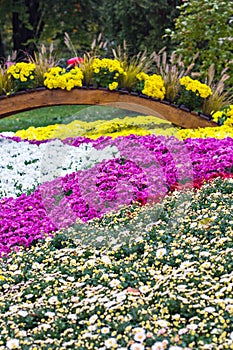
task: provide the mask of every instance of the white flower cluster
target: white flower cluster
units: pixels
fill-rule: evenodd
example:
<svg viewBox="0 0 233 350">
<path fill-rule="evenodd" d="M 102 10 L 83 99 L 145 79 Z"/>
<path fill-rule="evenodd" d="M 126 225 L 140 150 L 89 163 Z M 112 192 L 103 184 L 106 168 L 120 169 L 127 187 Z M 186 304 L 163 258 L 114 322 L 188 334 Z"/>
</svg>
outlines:
<svg viewBox="0 0 233 350">
<path fill-rule="evenodd" d="M 1 149 L 0 160 L 0 170 L 1 174 L 0 183 L 0 198 L 5 197 L 15 197 L 33 190 L 39 185 L 47 181 L 51 181 L 56 178 L 74 172 L 87 169 L 104 160 L 108 160 L 113 158 L 119 156 L 119 152 L 115 146 L 108 146 L 101 150 L 97 150 L 90 144 L 82 144 L 78 147 L 63 144 L 60 140 L 56 140 L 46 143 L 41 143 L 39 146 L 28 142 L 16 142 L 12 140 L 0 137 L 0 145 Z"/>
</svg>

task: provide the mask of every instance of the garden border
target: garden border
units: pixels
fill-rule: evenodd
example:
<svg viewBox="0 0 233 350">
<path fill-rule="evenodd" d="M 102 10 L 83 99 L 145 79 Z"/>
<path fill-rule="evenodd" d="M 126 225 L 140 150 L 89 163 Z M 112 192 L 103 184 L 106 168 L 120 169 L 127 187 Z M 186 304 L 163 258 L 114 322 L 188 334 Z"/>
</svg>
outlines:
<svg viewBox="0 0 233 350">
<path fill-rule="evenodd" d="M 101 88 L 95 89 L 82 87 L 80 88 L 75 88 L 70 91 L 59 89 L 50 89 L 43 87 L 32 90 L 23 91 L 7 96 L 0 96 L 0 119 L 21 112 L 42 107 L 61 105 L 108 105 L 119 108 L 131 110 L 144 114 L 153 115 L 166 120 L 178 126 L 185 128 L 190 128 L 194 129 L 200 127 L 214 127 L 218 126 L 209 116 L 191 111 L 184 106 L 178 106 L 168 101 L 151 98 L 143 94 L 131 93 L 125 90 L 111 91 L 109 89 Z"/>
</svg>

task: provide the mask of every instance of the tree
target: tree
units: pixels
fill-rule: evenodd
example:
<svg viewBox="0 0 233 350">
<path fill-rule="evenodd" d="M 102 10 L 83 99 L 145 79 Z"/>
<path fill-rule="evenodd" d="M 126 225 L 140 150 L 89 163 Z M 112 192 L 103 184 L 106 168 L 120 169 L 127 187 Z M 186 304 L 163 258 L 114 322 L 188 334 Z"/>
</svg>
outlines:
<svg viewBox="0 0 233 350">
<path fill-rule="evenodd" d="M 58 1 L 52 0 L 0 0 L 0 25 L 2 37 L 2 46 L 1 54 L 5 57 L 15 50 L 18 52 L 18 60 L 22 59 L 25 52 L 32 54 L 41 43 L 45 44 L 49 44 L 53 41 L 55 46 L 59 50 L 65 49 L 64 40 L 64 33 L 67 32 L 71 35 L 72 40 L 79 49 L 90 46 L 94 36 L 98 31 L 98 26 L 97 21 L 98 15 L 96 9 L 97 0 L 72 0 L 68 1 L 62 0 Z"/>
<path fill-rule="evenodd" d="M 182 55 L 184 63 L 188 66 L 191 62 L 195 54 L 199 51 L 199 56 L 197 62 L 201 71 L 204 74 L 213 62 L 216 72 L 216 78 L 218 79 L 223 69 L 228 66 L 232 70 L 232 66 L 229 62 L 233 60 L 233 21 L 231 21 L 233 13 L 233 0 L 224 0 L 220 1 L 216 0 L 183 0 L 183 4 L 179 8 L 179 15 L 175 20 L 175 30 L 173 31 L 169 29 L 166 30 L 167 34 L 172 40 L 176 47 L 176 52 Z"/>
<path fill-rule="evenodd" d="M 165 39 L 163 37 L 164 31 L 167 26 L 173 26 L 173 20 L 178 13 L 176 6 L 181 4 L 181 0 L 160 0 L 156 1 L 146 0 L 128 0 L 127 2 L 123 0 L 102 0 L 102 5 L 100 8 L 100 19 L 102 34 L 111 42 L 116 45 L 122 45 L 124 40 L 125 40 L 131 54 L 135 54 L 146 49 L 150 52 L 156 50 L 158 50 L 170 43 Z"/>
</svg>

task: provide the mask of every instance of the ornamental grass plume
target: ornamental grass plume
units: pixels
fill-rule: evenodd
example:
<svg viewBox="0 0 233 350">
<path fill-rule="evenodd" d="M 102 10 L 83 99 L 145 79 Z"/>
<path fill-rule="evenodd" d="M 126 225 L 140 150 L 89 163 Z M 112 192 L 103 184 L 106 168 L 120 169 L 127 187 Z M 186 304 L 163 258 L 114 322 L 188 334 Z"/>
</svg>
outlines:
<svg viewBox="0 0 233 350">
<path fill-rule="evenodd" d="M 35 80 L 36 86 L 43 86 L 44 84 L 44 75 L 48 70 L 56 65 L 56 62 L 54 54 L 54 48 L 53 43 L 50 43 L 49 52 L 44 44 L 43 43 L 38 51 L 38 53 L 34 52 L 34 58 L 32 55 L 28 55 L 28 58 L 29 62 L 35 64 L 36 68 L 35 69 Z"/>
<path fill-rule="evenodd" d="M 129 57 L 129 55 L 127 51 L 127 46 L 125 40 L 123 43 L 123 50 L 120 45 L 117 48 L 117 50 L 113 49 L 112 51 L 113 51 L 114 58 L 120 61 L 124 70 L 124 74 L 121 76 L 120 83 L 121 88 L 123 88 L 130 91 L 135 89 L 137 87 L 138 83 L 137 75 L 140 73 L 145 73 L 149 71 L 153 63 L 153 57 L 151 56 L 147 57 L 146 52 L 147 51 L 141 52 L 140 52 L 136 55 L 132 57 Z"/>
<path fill-rule="evenodd" d="M 4 95 L 5 94 L 7 95 L 11 93 L 12 90 L 13 92 L 13 83 L 8 74 L 7 73 L 7 69 L 3 67 L 0 67 L 0 95 Z"/>
<path fill-rule="evenodd" d="M 225 81 L 229 79 L 230 76 L 225 72 L 229 69 L 227 68 L 223 69 L 222 73 L 221 71 L 221 76 L 219 81 L 215 82 L 215 68 L 214 64 L 211 64 L 208 70 L 207 75 L 207 85 L 211 87 L 212 93 L 204 102 L 203 105 L 203 113 L 209 115 L 220 110 L 226 106 L 231 104 L 233 101 L 232 93 L 232 89 L 228 90 L 225 89 Z"/>
<path fill-rule="evenodd" d="M 195 60 L 198 58 L 198 54 L 195 55 L 191 64 L 185 70 L 184 64 L 182 60 L 182 56 L 180 55 L 177 57 L 175 52 L 173 51 L 169 59 L 164 46 L 158 53 L 154 52 L 153 54 L 154 62 L 156 63 L 158 74 L 160 74 L 164 81 L 166 91 L 165 96 L 166 100 L 174 101 L 178 95 L 180 88 L 180 84 L 179 80 L 184 76 L 189 74 L 193 68 L 195 64 Z"/>
</svg>

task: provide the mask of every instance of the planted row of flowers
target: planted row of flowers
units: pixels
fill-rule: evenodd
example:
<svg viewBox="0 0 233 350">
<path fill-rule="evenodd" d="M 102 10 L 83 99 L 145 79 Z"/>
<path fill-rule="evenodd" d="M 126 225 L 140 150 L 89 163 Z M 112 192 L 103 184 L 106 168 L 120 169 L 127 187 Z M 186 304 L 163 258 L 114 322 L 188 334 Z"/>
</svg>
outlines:
<svg viewBox="0 0 233 350">
<path fill-rule="evenodd" d="M 219 110 L 219 108 L 228 104 L 228 98 L 222 99 L 222 102 L 216 104 L 216 97 L 212 98 L 213 92 L 211 87 L 188 75 L 181 74 L 180 78 L 177 77 L 173 83 L 168 78 L 158 74 L 147 73 L 143 66 L 125 67 L 125 63 L 117 59 L 101 58 L 95 57 L 89 58 L 85 57 L 85 59 L 73 60 L 73 63 L 65 67 L 58 66 L 50 67 L 45 71 L 39 67 L 34 63 L 27 63 L 21 62 L 14 64 L 8 68 L 5 75 L 6 85 L 12 88 L 1 88 L 2 94 L 9 94 L 21 90 L 38 87 L 41 83 L 49 89 L 65 89 L 69 91 L 76 87 L 87 86 L 108 88 L 110 90 L 124 89 L 136 92 L 161 100 L 170 98 L 172 85 L 174 90 L 172 94 L 172 101 L 178 105 L 185 105 L 192 110 L 211 114 Z"/>
<path fill-rule="evenodd" d="M 1 188 L 2 198 L 0 208 L 1 226 L 0 230 L 1 243 L 0 248 L 2 253 L 8 253 L 13 246 L 29 246 L 33 240 L 40 239 L 61 227 L 69 226 L 78 218 L 87 221 L 95 217 L 99 217 L 111 210 L 117 210 L 120 206 L 137 201 L 143 204 L 156 202 L 172 190 L 177 183 L 183 184 L 206 180 L 214 174 L 231 174 L 233 162 L 233 138 L 217 139 L 188 139 L 180 141 L 174 137 L 168 137 L 152 135 L 142 136 L 129 135 L 125 137 L 119 137 L 114 140 L 110 137 L 93 140 L 81 137 L 65 139 L 61 141 L 23 141 L 16 137 L 10 138 L 1 138 L 4 151 L 1 166 L 4 176 L 1 180 Z M 26 196 L 25 192 L 31 193 Z"/>
</svg>

